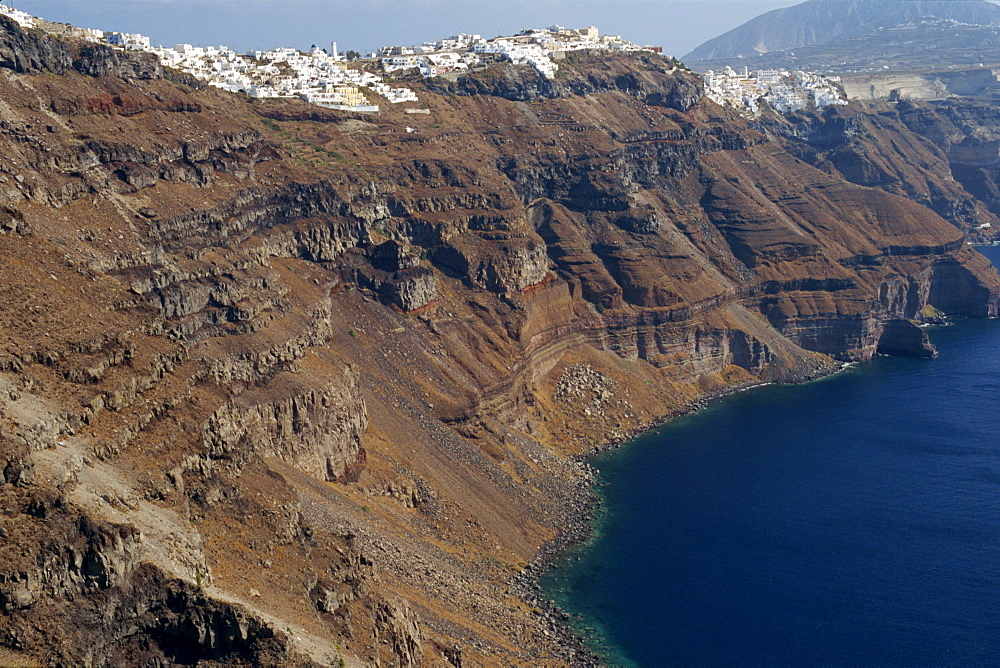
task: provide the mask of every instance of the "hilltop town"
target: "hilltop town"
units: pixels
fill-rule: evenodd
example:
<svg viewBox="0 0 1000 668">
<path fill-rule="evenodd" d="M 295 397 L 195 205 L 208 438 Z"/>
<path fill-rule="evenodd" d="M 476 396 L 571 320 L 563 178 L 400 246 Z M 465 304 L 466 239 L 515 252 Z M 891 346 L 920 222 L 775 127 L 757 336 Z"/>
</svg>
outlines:
<svg viewBox="0 0 1000 668">
<path fill-rule="evenodd" d="M 416 68 L 425 78 L 473 68 L 484 63 L 492 62 L 498 56 L 515 64 L 531 65 L 547 78 L 554 78 L 558 71 L 558 62 L 568 52 L 577 50 L 644 51 L 663 52 L 659 47 L 642 47 L 617 36 L 602 35 L 596 26 L 578 29 L 567 29 L 557 24 L 543 29 L 531 29 L 514 36 L 484 39 L 479 35 L 460 34 L 437 42 L 428 42 L 412 47 L 384 47 L 371 56 L 379 58 L 386 72 Z"/>
<path fill-rule="evenodd" d="M 154 53 L 165 66 L 181 70 L 214 87 L 256 98 L 297 98 L 322 107 L 360 112 L 379 112 L 378 97 L 390 104 L 420 101 L 417 93 L 411 88 L 391 81 L 409 70 L 421 77 L 454 76 L 501 61 L 531 66 L 547 79 L 557 77 L 560 63 L 570 51 L 603 50 L 615 52 L 648 51 L 663 53 L 660 47 L 640 46 L 615 35 L 602 35 L 596 26 L 575 29 L 554 25 L 546 28 L 525 30 L 516 35 L 487 39 L 477 34 L 461 34 L 412 46 L 385 46 L 365 57 L 353 51 L 342 55 L 334 41 L 327 50 L 315 45 L 306 53 L 288 46 L 240 54 L 225 46 L 197 46 L 182 43 L 172 47 L 152 46 L 149 36 L 71 27 L 72 33 L 87 40 L 129 50 Z M 763 103 L 780 112 L 847 103 L 835 77 L 826 77 L 807 72 L 772 69 L 752 73 L 746 68 L 738 72 L 727 66 L 720 72 L 708 71 L 704 76 L 706 95 L 712 100 L 750 114 L 760 113 Z M 14 19 L 23 27 L 49 29 L 55 25 L 66 28 L 1 4 L 0 13 Z"/>
<path fill-rule="evenodd" d="M 49 29 L 57 25 L 61 32 L 124 49 L 154 53 L 164 65 L 187 73 L 210 85 L 232 92 L 244 93 L 252 98 L 299 98 L 317 106 L 362 112 L 378 112 L 379 106 L 370 99 L 374 94 L 391 104 L 420 101 L 414 89 L 389 83 L 383 75 L 412 70 L 423 77 L 446 76 L 486 66 L 499 60 L 535 67 L 545 78 L 554 78 L 566 53 L 577 50 L 639 51 L 663 52 L 659 47 L 641 47 L 618 36 L 601 35 L 596 26 L 571 30 L 557 25 L 542 29 L 530 29 L 516 35 L 487 39 L 475 34 L 462 34 L 414 46 L 386 46 L 364 58 L 353 52 L 350 59 L 340 53 L 334 41 L 327 50 L 314 45 L 307 54 L 288 46 L 240 54 L 225 46 L 197 46 L 181 43 L 172 47 L 152 46 L 148 35 L 85 29 L 50 23 L 5 5 L 0 5 L 0 14 L 10 17 L 23 27 Z"/>
<path fill-rule="evenodd" d="M 758 114 L 765 104 L 782 113 L 786 113 L 812 107 L 821 108 L 831 105 L 847 104 L 847 99 L 837 85 L 841 78 L 834 76 L 828 77 L 802 71 L 790 72 L 783 69 L 766 69 L 752 73 L 745 67 L 739 72 L 727 66 L 720 72 L 709 70 L 704 76 L 706 96 L 721 105 L 730 106 L 749 114 Z"/>
</svg>

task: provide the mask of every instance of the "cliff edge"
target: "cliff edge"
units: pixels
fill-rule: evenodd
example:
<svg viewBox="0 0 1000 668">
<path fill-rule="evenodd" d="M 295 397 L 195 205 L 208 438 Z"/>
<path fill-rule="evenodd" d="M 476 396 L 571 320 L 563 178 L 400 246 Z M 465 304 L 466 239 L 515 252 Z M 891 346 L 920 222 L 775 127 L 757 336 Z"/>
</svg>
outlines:
<svg viewBox="0 0 1000 668">
<path fill-rule="evenodd" d="M 507 65 L 452 82 L 427 81 L 416 115 L 396 106 L 364 118 L 290 102 L 260 102 L 175 81 L 144 58 L 24 32 L 5 22 L 0 37 L 0 466 L 0 664 L 194 664 L 580 665 L 591 659 L 528 585 L 543 546 L 562 539 L 588 497 L 589 471 L 574 456 L 668 416 L 706 393 L 763 381 L 800 381 L 881 352 L 931 355 L 920 322 L 945 314 L 993 318 L 1000 303 L 1000 275 L 965 242 L 968 229 L 994 219 L 989 204 L 952 174 L 953 159 L 927 138 L 948 128 L 944 117 L 915 109 L 886 119 L 879 108 L 854 106 L 842 116 L 748 121 L 702 98 L 699 80 L 667 58 L 583 53 L 552 83 Z"/>
</svg>

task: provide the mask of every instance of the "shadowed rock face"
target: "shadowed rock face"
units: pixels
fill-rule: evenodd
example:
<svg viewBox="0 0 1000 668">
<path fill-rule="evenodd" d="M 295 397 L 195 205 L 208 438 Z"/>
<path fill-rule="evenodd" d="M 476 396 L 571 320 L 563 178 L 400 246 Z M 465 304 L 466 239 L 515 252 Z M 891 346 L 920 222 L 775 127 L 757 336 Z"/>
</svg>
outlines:
<svg viewBox="0 0 1000 668">
<path fill-rule="evenodd" d="M 582 55 L 552 83 L 507 66 L 420 91 L 429 114 L 410 115 L 393 107 L 363 120 L 282 103 L 261 104 L 164 80 L 145 60 L 4 27 L 0 97 L 9 108 L 0 121 L 0 499 L 0 663 L 338 663 L 341 657 L 394 665 L 586 663 L 553 615 L 532 612 L 541 604 L 524 584 L 542 544 L 577 537 L 573 521 L 588 504 L 588 471 L 571 456 L 669 415 L 705 393 L 762 381 L 799 381 L 878 353 L 932 354 L 918 320 L 946 315 L 996 316 L 1000 279 L 984 258 L 965 246 L 964 229 L 994 219 L 982 198 L 951 170 L 979 144 L 947 128 L 942 110 L 863 107 L 750 123 L 702 99 L 697 78 L 654 56 Z"/>
<path fill-rule="evenodd" d="M 46 70 L 60 75 L 71 67 L 72 62 L 68 46 L 63 42 L 51 37 L 39 37 L 26 34 L 13 19 L 3 16 L 0 20 L 0 33 L 4 45 L 0 49 L 0 66 L 19 72 L 26 72 Z"/>
<path fill-rule="evenodd" d="M 163 70 L 157 58 L 153 54 L 120 51 L 105 45 L 83 43 L 72 45 L 52 36 L 31 34 L 22 31 L 18 23 L 3 15 L 0 19 L 0 66 L 21 73 L 45 71 L 61 75 L 71 69 L 90 76 L 118 76 L 127 79 L 154 79 L 162 77 Z"/>
<path fill-rule="evenodd" d="M 632 67 L 625 70 L 608 65 L 607 53 L 580 52 L 561 60 L 559 76 L 554 79 L 545 78 L 535 68 L 502 63 L 492 68 L 489 72 L 458 77 L 454 82 L 436 78 L 428 81 L 427 88 L 437 93 L 466 96 L 477 95 L 495 96 L 512 101 L 528 101 L 541 98 L 555 99 L 616 91 L 625 93 L 649 105 L 665 107 L 685 112 L 701 98 L 703 86 L 699 77 L 670 77 L 676 70 L 678 62 L 642 52 L 631 57 Z"/>
<path fill-rule="evenodd" d="M 104 76 L 111 75 L 118 76 L 126 80 L 141 79 L 147 80 L 163 78 L 163 70 L 158 58 L 152 54 L 146 53 L 133 53 L 125 52 L 103 44 L 89 44 L 82 47 L 73 62 L 74 69 L 89 76 Z"/>
</svg>

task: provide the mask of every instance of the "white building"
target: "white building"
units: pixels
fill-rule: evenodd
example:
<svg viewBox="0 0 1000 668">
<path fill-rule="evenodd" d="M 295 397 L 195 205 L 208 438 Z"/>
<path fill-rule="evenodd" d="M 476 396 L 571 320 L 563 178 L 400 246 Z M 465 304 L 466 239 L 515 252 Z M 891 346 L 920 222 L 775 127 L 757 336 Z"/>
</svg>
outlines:
<svg viewBox="0 0 1000 668">
<path fill-rule="evenodd" d="M 782 76 L 782 70 L 770 69 L 768 70 L 761 70 L 756 73 L 757 80 L 762 84 L 774 84 L 778 83 Z"/>
<path fill-rule="evenodd" d="M 381 60 L 383 68 L 386 72 L 390 72 L 414 68 L 418 67 L 418 61 L 416 56 L 410 55 L 398 55 L 385 58 Z"/>
<path fill-rule="evenodd" d="M 130 50 L 145 51 L 150 50 L 150 38 L 140 34 L 136 34 L 115 32 L 104 33 L 104 38 L 106 43 L 113 46 L 119 46 L 125 49 Z"/>
<path fill-rule="evenodd" d="M 33 28 L 36 24 L 36 17 L 19 10 L 0 4 L 0 14 L 1 14 L 10 18 L 17 22 L 22 28 Z"/>
</svg>

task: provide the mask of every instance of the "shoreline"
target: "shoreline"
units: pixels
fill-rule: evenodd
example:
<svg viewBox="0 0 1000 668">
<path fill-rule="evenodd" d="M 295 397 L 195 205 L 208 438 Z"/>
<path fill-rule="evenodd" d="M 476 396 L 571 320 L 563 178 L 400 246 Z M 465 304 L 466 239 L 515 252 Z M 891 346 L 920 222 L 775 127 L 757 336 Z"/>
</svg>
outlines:
<svg viewBox="0 0 1000 668">
<path fill-rule="evenodd" d="M 754 389 L 771 385 L 798 385 L 830 377 L 854 366 L 855 362 L 838 362 L 831 366 L 821 365 L 803 373 L 799 379 L 782 382 L 765 381 L 744 383 L 704 393 L 665 415 L 628 431 L 624 437 L 596 444 L 571 458 L 582 468 L 583 474 L 569 502 L 559 511 L 563 530 L 553 539 L 542 545 L 526 567 L 511 579 L 510 586 L 528 604 L 539 610 L 556 644 L 558 657 L 575 666 L 604 666 L 603 660 L 591 648 L 586 638 L 574 629 L 570 622 L 571 614 L 563 609 L 542 590 L 541 581 L 545 575 L 562 565 L 570 551 L 586 544 L 593 536 L 594 522 L 601 499 L 595 491 L 596 472 L 588 462 L 595 457 L 616 450 L 637 437 L 681 417 L 700 411 L 716 400 Z"/>
</svg>

